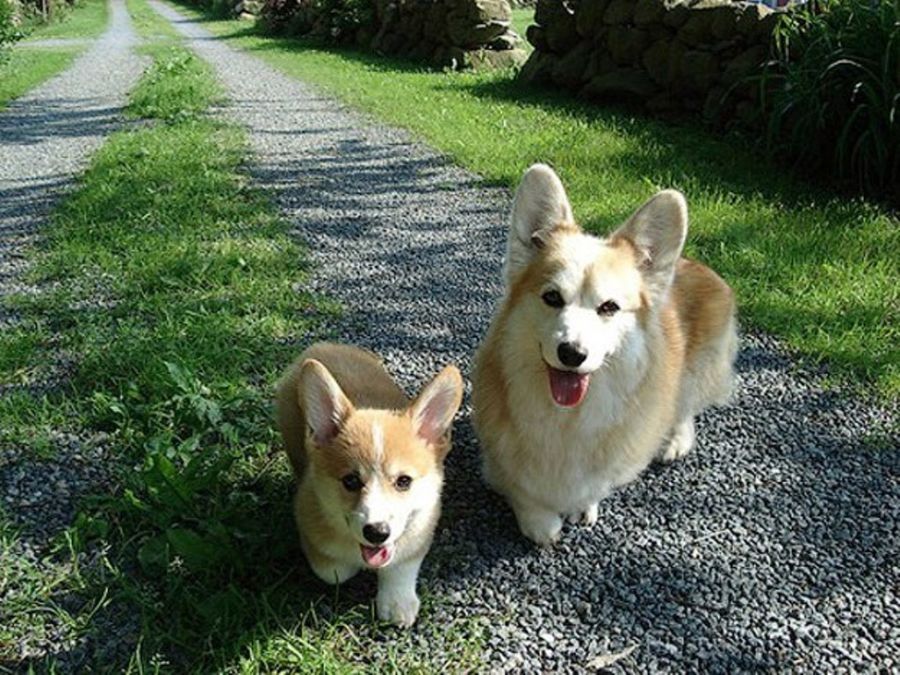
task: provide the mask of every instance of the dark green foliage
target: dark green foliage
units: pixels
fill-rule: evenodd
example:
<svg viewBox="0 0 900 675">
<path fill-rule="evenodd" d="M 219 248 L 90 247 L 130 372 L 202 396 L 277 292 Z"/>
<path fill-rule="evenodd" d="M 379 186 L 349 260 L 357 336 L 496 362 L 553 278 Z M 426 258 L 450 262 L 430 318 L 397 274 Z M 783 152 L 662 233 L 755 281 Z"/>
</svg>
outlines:
<svg viewBox="0 0 900 675">
<path fill-rule="evenodd" d="M 164 119 L 169 122 L 181 121 L 199 116 L 221 94 L 200 60 L 191 53 L 180 49 L 171 49 L 159 56 L 132 94 L 129 109 L 135 115 L 148 118 Z"/>
<path fill-rule="evenodd" d="M 23 36 L 17 24 L 17 18 L 13 6 L 9 0 L 0 0 L 0 61 L 4 60 L 6 53 L 6 49 L 14 42 Z"/>
<path fill-rule="evenodd" d="M 789 159 L 799 168 L 814 175 L 834 178 L 853 185 L 866 193 L 900 201 L 900 3 L 871 0 L 835 0 L 826 4 L 790 13 L 781 23 L 776 34 L 776 58 L 770 69 L 776 79 L 771 99 L 763 103 L 767 117 L 767 143 L 772 153 Z"/>
<path fill-rule="evenodd" d="M 268 0 L 263 7 L 263 19 L 270 28 L 282 31 L 290 35 L 309 35 L 338 43 L 352 40 L 359 29 L 374 26 L 376 22 L 376 9 L 373 0 Z"/>
</svg>

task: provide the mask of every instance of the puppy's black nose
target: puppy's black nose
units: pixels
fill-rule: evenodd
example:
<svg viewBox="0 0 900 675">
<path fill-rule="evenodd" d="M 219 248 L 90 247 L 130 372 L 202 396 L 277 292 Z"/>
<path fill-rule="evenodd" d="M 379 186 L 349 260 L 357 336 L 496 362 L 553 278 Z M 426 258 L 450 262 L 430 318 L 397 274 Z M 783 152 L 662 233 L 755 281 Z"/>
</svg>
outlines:
<svg viewBox="0 0 900 675">
<path fill-rule="evenodd" d="M 564 365 L 571 367 L 578 367 L 586 358 L 587 354 L 576 347 L 573 343 L 560 343 L 557 351 L 560 362 Z"/>
<path fill-rule="evenodd" d="M 390 536 L 390 528 L 387 522 L 379 522 L 367 524 L 363 527 L 363 534 L 366 540 L 373 544 L 378 545 L 385 541 Z"/>
</svg>

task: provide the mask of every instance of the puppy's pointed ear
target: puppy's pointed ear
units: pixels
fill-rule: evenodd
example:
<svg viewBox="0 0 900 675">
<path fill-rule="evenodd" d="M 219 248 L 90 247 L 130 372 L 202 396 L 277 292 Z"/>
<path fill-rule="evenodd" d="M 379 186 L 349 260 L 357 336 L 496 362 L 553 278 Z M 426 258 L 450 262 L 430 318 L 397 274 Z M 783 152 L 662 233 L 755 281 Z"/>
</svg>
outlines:
<svg viewBox="0 0 900 675">
<path fill-rule="evenodd" d="M 461 404 L 463 392 L 463 382 L 459 370 L 454 366 L 448 365 L 426 385 L 409 408 L 415 432 L 429 444 L 441 446 L 445 440 L 453 419 Z"/>
<path fill-rule="evenodd" d="M 613 234 L 613 238 L 620 237 L 628 240 L 636 248 L 645 280 L 654 298 L 663 294 L 671 284 L 676 264 L 681 255 L 687 234 L 688 222 L 688 214 L 686 201 L 683 195 L 675 190 L 666 190 L 658 193 L 646 202 Z"/>
<path fill-rule="evenodd" d="M 558 225 L 573 223 L 572 209 L 562 184 L 558 176 L 549 166 L 542 164 L 534 164 L 525 172 L 516 193 L 511 211 L 506 260 L 504 266 L 504 274 L 508 285 L 512 281 L 516 274 L 528 264 L 536 251 L 543 247 L 547 235 Z"/>
<path fill-rule="evenodd" d="M 352 405 L 334 378 L 324 365 L 318 361 L 310 359 L 302 363 L 299 379 L 299 398 L 307 424 L 311 429 L 316 445 L 326 445 L 337 436 L 353 409 Z"/>
</svg>

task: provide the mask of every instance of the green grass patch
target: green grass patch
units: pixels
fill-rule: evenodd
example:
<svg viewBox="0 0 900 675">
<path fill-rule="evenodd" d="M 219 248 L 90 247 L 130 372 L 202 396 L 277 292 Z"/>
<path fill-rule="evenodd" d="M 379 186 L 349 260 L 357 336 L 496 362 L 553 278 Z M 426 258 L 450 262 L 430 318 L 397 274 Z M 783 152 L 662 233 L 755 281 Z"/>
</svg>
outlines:
<svg viewBox="0 0 900 675">
<path fill-rule="evenodd" d="M 0 62 L 0 110 L 4 109 L 10 102 L 67 68 L 82 49 L 73 47 L 49 48 L 30 48 L 20 45 L 13 48 L 7 59 Z"/>
<path fill-rule="evenodd" d="M 169 121 L 194 117 L 206 109 L 222 95 L 207 65 L 192 54 L 180 48 L 165 48 L 155 45 L 149 49 L 157 56 L 154 62 L 131 95 L 128 111 L 134 117 L 154 118 Z"/>
<path fill-rule="evenodd" d="M 534 7 L 512 8 L 512 27 L 523 39 L 523 46 L 530 51 L 533 49 L 525 38 L 526 33 L 528 26 L 534 23 Z"/>
<path fill-rule="evenodd" d="M 143 0 L 126 0 L 126 7 L 131 17 L 133 26 L 138 34 L 145 40 L 152 41 L 178 41 L 180 38 L 174 26 L 156 12 Z"/>
<path fill-rule="evenodd" d="M 526 167 L 536 161 L 548 162 L 558 170 L 570 194 L 577 218 L 589 229 L 603 232 L 615 226 L 658 188 L 675 187 L 687 194 L 692 217 L 687 252 L 714 267 L 737 291 L 742 323 L 776 334 L 813 361 L 826 361 L 837 378 L 875 387 L 883 395 L 896 395 L 900 390 L 900 225 L 889 211 L 865 200 L 844 198 L 794 179 L 761 159 L 747 139 L 715 136 L 697 127 L 667 124 L 576 101 L 563 94 L 527 87 L 516 82 L 512 73 L 441 73 L 368 54 L 320 48 L 301 41 L 258 36 L 238 22 L 206 21 L 204 26 L 263 60 L 395 125 L 406 127 L 464 166 L 483 176 L 489 183 L 513 187 Z"/>
<path fill-rule="evenodd" d="M 49 22 L 34 26 L 25 39 L 25 45 L 30 40 L 59 39 L 87 39 L 99 36 L 107 26 L 108 20 L 108 5 L 107 0 L 80 0 L 69 10 L 61 13 Z"/>
</svg>

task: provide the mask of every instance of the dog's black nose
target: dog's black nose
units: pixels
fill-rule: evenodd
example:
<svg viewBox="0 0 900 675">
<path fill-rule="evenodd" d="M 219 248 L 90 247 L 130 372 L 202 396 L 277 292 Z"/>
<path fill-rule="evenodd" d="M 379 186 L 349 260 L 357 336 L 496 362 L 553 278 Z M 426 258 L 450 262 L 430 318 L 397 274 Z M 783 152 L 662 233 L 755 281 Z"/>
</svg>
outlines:
<svg viewBox="0 0 900 675">
<path fill-rule="evenodd" d="M 390 536 L 390 528 L 387 522 L 379 522 L 367 524 L 363 527 L 363 534 L 366 540 L 373 544 L 378 545 L 385 541 Z"/>
<path fill-rule="evenodd" d="M 563 365 L 571 367 L 576 367 L 583 363 L 586 358 L 587 354 L 577 348 L 574 344 L 566 342 L 559 344 L 557 352 L 560 361 Z"/>
</svg>

